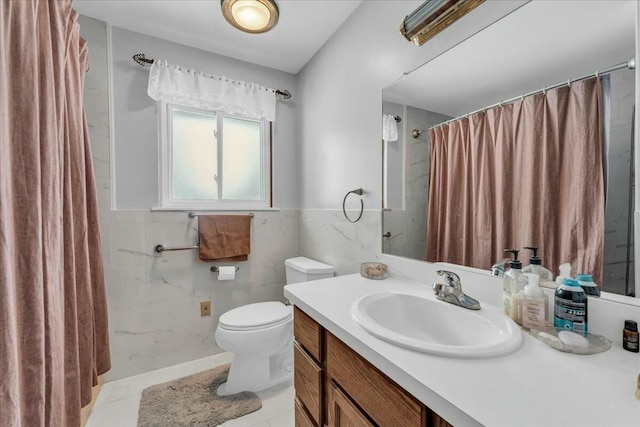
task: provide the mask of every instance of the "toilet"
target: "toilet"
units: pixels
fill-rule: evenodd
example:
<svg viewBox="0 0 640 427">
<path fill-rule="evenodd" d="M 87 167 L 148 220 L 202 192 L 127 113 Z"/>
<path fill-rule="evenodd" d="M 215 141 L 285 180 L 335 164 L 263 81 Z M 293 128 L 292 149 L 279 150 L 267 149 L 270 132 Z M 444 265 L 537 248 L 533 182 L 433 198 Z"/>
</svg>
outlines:
<svg viewBox="0 0 640 427">
<path fill-rule="evenodd" d="M 245 305 L 228 311 L 221 316 L 215 334 L 216 343 L 223 349 L 234 354 L 234 356 L 226 383 L 222 384 L 216 392 L 220 395 L 227 395 L 245 391 L 257 392 L 293 380 L 293 308 L 276 301 L 271 301 Z M 335 267 L 304 257 L 286 259 L 286 282 L 289 284 L 332 277 L 335 272 Z"/>
</svg>

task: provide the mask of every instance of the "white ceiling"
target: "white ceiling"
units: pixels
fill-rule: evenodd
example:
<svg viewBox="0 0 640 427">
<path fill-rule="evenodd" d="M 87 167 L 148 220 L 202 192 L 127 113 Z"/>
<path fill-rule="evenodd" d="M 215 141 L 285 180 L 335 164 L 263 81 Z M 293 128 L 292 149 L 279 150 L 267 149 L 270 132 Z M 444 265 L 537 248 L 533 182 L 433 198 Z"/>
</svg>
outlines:
<svg viewBox="0 0 640 427">
<path fill-rule="evenodd" d="M 574 78 L 581 77 L 625 61 L 635 54 L 635 0 L 617 1 L 569 0 L 565 1 L 531 1 L 474 36 L 436 58 L 383 91 L 385 100 L 457 117 L 495 103 Z"/>
<path fill-rule="evenodd" d="M 222 15 L 219 0 L 160 0 L 76 0 L 73 7 L 81 14 L 105 21 L 112 25 L 205 50 L 237 59 L 292 73 L 298 73 L 311 58 L 352 13 L 362 0 L 279 0 L 280 18 L 278 25 L 271 31 L 261 34 L 248 34 L 235 29 L 225 21 Z"/>
</svg>

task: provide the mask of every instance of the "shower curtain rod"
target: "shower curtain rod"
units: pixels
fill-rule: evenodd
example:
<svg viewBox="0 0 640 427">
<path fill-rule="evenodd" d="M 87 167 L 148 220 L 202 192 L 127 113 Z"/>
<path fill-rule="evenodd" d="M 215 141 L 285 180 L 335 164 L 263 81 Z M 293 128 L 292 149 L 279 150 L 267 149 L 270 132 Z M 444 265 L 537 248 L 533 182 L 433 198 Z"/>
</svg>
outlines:
<svg viewBox="0 0 640 427">
<path fill-rule="evenodd" d="M 592 74 L 569 80 L 537 90 L 490 105 L 465 114 L 422 130 L 414 129 L 412 131 L 413 138 L 417 138 L 424 132 L 434 128 L 444 126 L 450 123 L 470 116 L 477 113 L 496 107 L 504 105 L 535 94 L 541 93 L 579 81 L 613 72 L 622 69 L 627 68 L 631 70 L 635 69 L 636 65 L 635 58 L 633 57 L 627 61 L 596 72 Z"/>
<path fill-rule="evenodd" d="M 151 58 L 146 58 L 145 53 L 137 53 L 132 56 L 133 60 L 137 63 L 142 66 L 149 64 L 154 64 L 155 60 Z M 278 95 L 282 96 L 283 99 L 290 99 L 292 96 L 289 91 L 285 89 L 283 90 L 278 89 L 274 91 Z"/>
</svg>

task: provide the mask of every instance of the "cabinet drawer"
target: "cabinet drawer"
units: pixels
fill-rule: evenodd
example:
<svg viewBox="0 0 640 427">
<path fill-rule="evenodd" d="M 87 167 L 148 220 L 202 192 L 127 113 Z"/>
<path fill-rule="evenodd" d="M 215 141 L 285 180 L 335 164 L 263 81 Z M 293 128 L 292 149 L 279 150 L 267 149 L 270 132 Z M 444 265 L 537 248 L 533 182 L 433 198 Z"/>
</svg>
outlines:
<svg viewBox="0 0 640 427">
<path fill-rule="evenodd" d="M 294 412 L 295 418 L 295 427 L 316 427 L 309 417 L 306 413 L 300 402 L 295 398 Z"/>
<path fill-rule="evenodd" d="M 296 397 L 304 406 L 316 425 L 322 425 L 322 391 L 322 371 L 312 359 L 296 343 L 294 346 L 294 365 L 295 369 L 294 384 Z"/>
<path fill-rule="evenodd" d="M 318 363 L 322 361 L 322 340 L 323 330 L 321 326 L 305 313 L 296 307 L 294 307 L 294 335 L 295 339 Z"/>
<path fill-rule="evenodd" d="M 382 427 L 422 427 L 426 425 L 426 412 L 420 403 L 351 349 L 327 331 L 326 338 L 326 353 L 327 375 L 336 382 L 375 423 Z"/>
</svg>

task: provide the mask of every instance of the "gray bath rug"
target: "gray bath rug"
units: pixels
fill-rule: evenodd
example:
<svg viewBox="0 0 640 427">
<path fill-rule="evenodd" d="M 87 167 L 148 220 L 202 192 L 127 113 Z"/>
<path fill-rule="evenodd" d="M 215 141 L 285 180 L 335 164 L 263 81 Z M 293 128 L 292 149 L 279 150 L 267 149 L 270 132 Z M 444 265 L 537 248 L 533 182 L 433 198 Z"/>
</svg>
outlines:
<svg viewBox="0 0 640 427">
<path fill-rule="evenodd" d="M 227 380 L 230 365 L 228 364 L 213 369 L 165 383 L 149 387 L 143 391 L 140 404 L 138 419 L 138 427 L 212 427 L 258 410 L 263 406 L 259 397 L 253 392 L 243 392 L 227 396 L 217 396 L 216 389 Z"/>
</svg>

